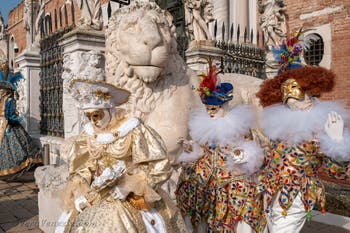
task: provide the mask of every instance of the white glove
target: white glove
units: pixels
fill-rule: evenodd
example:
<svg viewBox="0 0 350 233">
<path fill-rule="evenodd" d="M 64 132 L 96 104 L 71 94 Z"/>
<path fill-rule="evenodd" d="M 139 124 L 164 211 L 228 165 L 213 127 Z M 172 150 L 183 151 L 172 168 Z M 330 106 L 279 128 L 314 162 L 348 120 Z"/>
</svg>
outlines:
<svg viewBox="0 0 350 233">
<path fill-rule="evenodd" d="M 328 118 L 324 126 L 327 134 L 331 139 L 337 142 L 343 142 L 343 137 L 344 123 L 342 117 L 338 114 L 336 112 L 332 111 L 332 112 L 328 114 Z"/>
<path fill-rule="evenodd" d="M 125 162 L 121 160 L 118 160 L 118 162 L 112 166 L 112 169 L 109 167 L 103 170 L 102 174 L 100 176 L 96 177 L 95 178 L 92 184 L 92 187 L 97 188 L 99 188 L 106 184 L 108 182 L 116 179 L 123 175 L 123 173 L 126 167 Z"/>
<path fill-rule="evenodd" d="M 77 211 L 81 213 L 83 209 L 89 206 L 90 205 L 86 198 L 83 196 L 79 196 L 81 197 L 76 198 L 74 202 L 75 207 Z"/>
<path fill-rule="evenodd" d="M 122 174 L 123 176 L 123 173 L 126 167 L 125 162 L 122 160 L 118 160 L 117 164 L 115 164 L 112 166 L 114 173 L 114 178 L 117 178 L 121 176 Z"/>
<path fill-rule="evenodd" d="M 179 138 L 177 143 L 181 145 L 182 145 L 183 149 L 186 153 L 191 153 L 193 150 L 193 141 L 191 140 L 187 140 L 182 137 Z"/>
<path fill-rule="evenodd" d="M 229 150 L 225 150 L 224 153 L 234 164 L 242 164 L 247 162 L 246 159 L 247 156 L 246 155 L 243 149 L 238 147 L 235 147 Z"/>
<path fill-rule="evenodd" d="M 101 175 L 94 178 L 94 180 L 92 184 L 92 187 L 98 188 L 103 186 L 106 182 L 107 180 L 111 180 L 114 176 L 114 172 L 108 167 L 105 169 L 104 169 Z"/>
</svg>

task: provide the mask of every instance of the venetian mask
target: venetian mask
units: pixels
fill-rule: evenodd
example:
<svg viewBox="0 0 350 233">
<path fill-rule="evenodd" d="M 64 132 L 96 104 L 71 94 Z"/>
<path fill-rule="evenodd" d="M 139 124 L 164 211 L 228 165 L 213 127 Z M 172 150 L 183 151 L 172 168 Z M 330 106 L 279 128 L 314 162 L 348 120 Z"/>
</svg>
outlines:
<svg viewBox="0 0 350 233">
<path fill-rule="evenodd" d="M 225 112 L 223 108 L 222 109 L 222 105 L 206 105 L 206 109 L 208 114 L 209 114 L 211 118 L 220 118 L 224 116 L 225 114 Z"/>
<path fill-rule="evenodd" d="M 89 109 L 84 111 L 85 116 L 89 119 L 89 121 L 93 123 L 94 126 L 101 129 L 107 127 L 111 120 L 111 115 L 108 111 L 107 109 Z"/>
<path fill-rule="evenodd" d="M 289 98 L 293 98 L 297 100 L 303 100 L 305 97 L 305 93 L 301 88 L 301 87 L 295 79 L 289 79 L 284 82 L 283 82 L 281 86 L 282 98 L 282 102 L 285 103 Z"/>
<path fill-rule="evenodd" d="M 208 113 L 208 114 L 213 115 L 214 115 L 220 110 L 221 106 L 219 105 L 206 105 L 206 109 Z"/>
</svg>

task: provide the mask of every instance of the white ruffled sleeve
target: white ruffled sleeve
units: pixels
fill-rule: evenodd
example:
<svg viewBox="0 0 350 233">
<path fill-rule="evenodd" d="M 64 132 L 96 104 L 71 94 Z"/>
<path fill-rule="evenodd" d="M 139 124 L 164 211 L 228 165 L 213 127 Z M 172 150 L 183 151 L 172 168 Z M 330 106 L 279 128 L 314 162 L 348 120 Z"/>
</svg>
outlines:
<svg viewBox="0 0 350 233">
<path fill-rule="evenodd" d="M 259 170 L 261 167 L 263 163 L 264 157 L 264 153 L 262 148 L 254 141 L 249 141 L 245 142 L 242 142 L 238 144 L 240 145 L 236 147 L 233 149 L 239 150 L 242 152 L 239 154 L 231 153 L 231 155 L 227 157 L 226 165 L 228 169 L 236 174 L 252 174 Z"/>
<path fill-rule="evenodd" d="M 327 156 L 333 159 L 340 161 L 346 161 L 350 160 L 350 133 L 348 129 L 344 128 L 343 136 L 343 140 L 342 142 L 338 142 L 334 140 L 333 140 L 328 136 L 326 132 L 321 133 L 319 136 L 320 148 L 323 153 Z"/>
</svg>

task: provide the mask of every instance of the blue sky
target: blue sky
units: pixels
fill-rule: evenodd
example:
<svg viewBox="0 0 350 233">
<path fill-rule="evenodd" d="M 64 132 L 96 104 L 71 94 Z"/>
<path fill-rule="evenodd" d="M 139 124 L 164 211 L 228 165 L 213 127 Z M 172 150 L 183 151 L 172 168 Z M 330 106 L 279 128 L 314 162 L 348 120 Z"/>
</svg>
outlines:
<svg viewBox="0 0 350 233">
<path fill-rule="evenodd" d="M 2 15 L 4 18 L 5 24 L 7 24 L 7 21 L 8 15 L 10 11 L 11 10 L 19 4 L 22 0 L 0 0 L 0 11 Z"/>
</svg>

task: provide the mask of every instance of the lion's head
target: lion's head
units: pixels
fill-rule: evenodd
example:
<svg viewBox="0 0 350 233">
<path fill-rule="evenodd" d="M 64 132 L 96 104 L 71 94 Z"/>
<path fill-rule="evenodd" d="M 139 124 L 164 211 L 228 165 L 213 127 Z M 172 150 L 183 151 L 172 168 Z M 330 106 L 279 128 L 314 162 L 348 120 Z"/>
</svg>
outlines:
<svg viewBox="0 0 350 233">
<path fill-rule="evenodd" d="M 115 75 L 125 72 L 129 75 L 133 74 L 143 81 L 147 83 L 156 81 L 163 71 L 166 65 L 170 55 L 176 49 L 175 33 L 172 23 L 172 18 L 169 13 L 159 8 L 155 3 L 140 2 L 136 2 L 129 7 L 122 8 L 116 11 L 110 20 L 107 32 L 107 54 L 119 60 L 119 67 L 110 67 L 109 71 L 113 71 Z"/>
<path fill-rule="evenodd" d="M 149 2 L 135 1 L 130 6 L 121 8 L 116 11 L 110 19 L 106 33 L 106 81 L 129 90 L 132 94 L 129 110 L 137 116 L 142 116 L 152 111 L 157 103 L 157 100 L 165 98 L 165 96 L 170 94 L 180 85 L 184 85 L 188 83 L 188 76 L 186 81 L 185 76 L 186 69 L 184 61 L 178 54 L 177 49 L 175 28 L 172 22 L 172 16 L 167 11 L 163 10 L 154 2 Z"/>
</svg>

